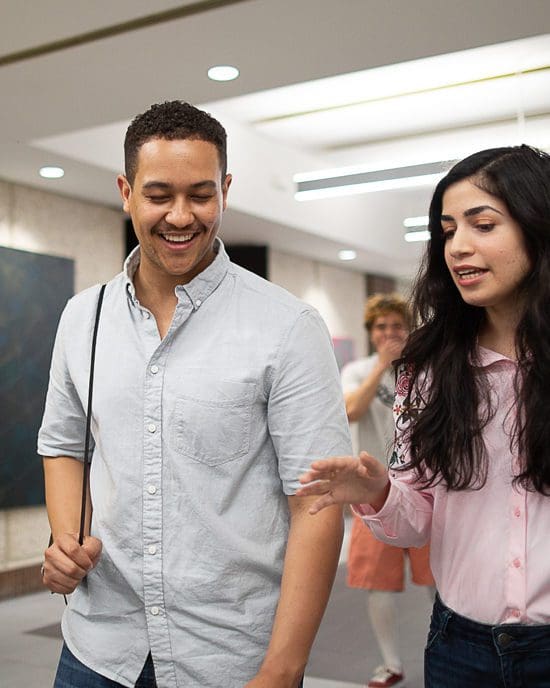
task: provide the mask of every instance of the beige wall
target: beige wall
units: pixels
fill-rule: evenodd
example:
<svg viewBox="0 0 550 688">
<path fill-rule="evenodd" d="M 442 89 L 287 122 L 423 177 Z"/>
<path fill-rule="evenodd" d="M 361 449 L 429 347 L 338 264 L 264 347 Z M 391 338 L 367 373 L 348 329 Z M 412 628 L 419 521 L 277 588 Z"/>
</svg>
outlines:
<svg viewBox="0 0 550 688">
<path fill-rule="evenodd" d="M 365 297 L 365 277 L 363 273 L 322 263 L 302 257 L 273 250 L 269 252 L 269 273 L 270 279 L 317 309 L 325 320 L 332 337 L 349 337 L 354 340 L 355 357 L 366 355 L 366 338 L 363 326 L 363 312 Z"/>
<path fill-rule="evenodd" d="M 6 182 L 0 181 L 0 246 L 70 258 L 75 261 L 75 290 L 79 291 L 95 283 L 107 280 L 120 271 L 124 256 L 125 247 L 123 217 L 122 213 L 105 207 Z M 0 571 L 23 566 L 40 561 L 47 541 L 49 530 L 44 507 L 29 507 L 0 511 Z"/>
</svg>

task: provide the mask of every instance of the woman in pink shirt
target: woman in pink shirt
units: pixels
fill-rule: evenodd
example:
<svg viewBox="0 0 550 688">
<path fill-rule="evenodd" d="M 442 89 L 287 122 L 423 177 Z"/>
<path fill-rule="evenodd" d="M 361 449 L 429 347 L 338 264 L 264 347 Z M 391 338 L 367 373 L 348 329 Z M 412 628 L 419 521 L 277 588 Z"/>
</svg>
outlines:
<svg viewBox="0 0 550 688">
<path fill-rule="evenodd" d="M 311 514 L 335 503 L 351 503 L 379 539 L 402 547 L 421 546 L 431 537 L 431 566 L 438 589 L 425 654 L 425 684 L 427 688 L 541 688 L 550 686 L 550 406 L 548 388 L 550 381 L 550 155 L 525 145 L 481 151 L 456 164 L 437 186 L 430 207 L 430 240 L 416 284 L 413 307 L 418 328 L 411 334 L 400 360 L 395 403 L 396 440 L 389 472 L 365 452 L 358 457 L 336 457 L 314 462 L 310 471 L 301 478 L 301 495 L 319 495 Z"/>
</svg>

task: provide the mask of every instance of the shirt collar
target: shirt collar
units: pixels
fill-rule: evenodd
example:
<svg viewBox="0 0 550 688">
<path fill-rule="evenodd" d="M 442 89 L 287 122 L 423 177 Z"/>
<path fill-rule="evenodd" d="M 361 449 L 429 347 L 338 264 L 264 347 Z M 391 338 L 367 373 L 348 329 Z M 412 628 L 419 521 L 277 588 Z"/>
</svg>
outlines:
<svg viewBox="0 0 550 688">
<path fill-rule="evenodd" d="M 218 236 L 214 244 L 214 250 L 216 254 L 214 261 L 200 273 L 189 283 L 182 285 L 178 285 L 175 289 L 176 296 L 180 301 L 183 294 L 187 295 L 194 308 L 198 308 L 215 290 L 223 280 L 228 270 L 230 261 L 222 241 Z M 137 301 L 133 278 L 140 261 L 140 248 L 138 244 L 132 251 L 125 260 L 123 269 L 127 293 L 134 304 L 137 305 Z"/>
<path fill-rule="evenodd" d="M 475 358 L 471 357 L 470 361 L 473 366 L 479 368 L 486 368 L 496 363 L 511 363 L 516 365 L 516 361 L 504 355 L 484 347 L 478 344 L 477 346 Z"/>
</svg>

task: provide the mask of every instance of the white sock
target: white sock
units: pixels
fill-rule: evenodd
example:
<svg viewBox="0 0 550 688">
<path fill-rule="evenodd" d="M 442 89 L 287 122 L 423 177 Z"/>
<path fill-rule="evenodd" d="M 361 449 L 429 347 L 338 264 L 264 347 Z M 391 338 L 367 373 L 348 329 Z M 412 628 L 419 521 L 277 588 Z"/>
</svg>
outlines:
<svg viewBox="0 0 550 688">
<path fill-rule="evenodd" d="M 396 600 L 394 592 L 370 590 L 368 594 L 367 604 L 370 619 L 379 647 L 383 660 L 384 665 L 392 670 L 400 673 L 402 670 L 402 664 L 398 650 L 398 621 Z"/>
</svg>

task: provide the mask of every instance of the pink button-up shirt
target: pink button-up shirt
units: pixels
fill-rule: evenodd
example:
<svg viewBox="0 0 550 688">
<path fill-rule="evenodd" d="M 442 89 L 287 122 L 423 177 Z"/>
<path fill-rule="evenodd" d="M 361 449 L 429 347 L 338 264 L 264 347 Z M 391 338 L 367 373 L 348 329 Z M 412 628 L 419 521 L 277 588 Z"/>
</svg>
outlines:
<svg viewBox="0 0 550 688">
<path fill-rule="evenodd" d="M 514 420 L 514 378 L 517 366 L 514 361 L 480 346 L 477 372 L 492 391 L 492 404 L 496 412 L 483 433 L 489 459 L 488 476 L 484 487 L 478 490 L 448 491 L 441 484 L 423 491 L 414 490 L 414 474 L 410 471 L 390 471 L 391 489 L 383 508 L 376 512 L 368 505 L 361 505 L 357 510 L 378 539 L 399 546 L 420 546 L 431 539 L 431 565 L 438 591 L 443 602 L 458 613 L 481 623 L 494 624 L 507 623 L 550 624 L 550 498 L 513 485 L 513 476 L 518 473 L 518 457 L 510 447 L 510 430 Z M 395 409 L 404 401 L 397 384 Z M 407 461 L 407 448 L 401 445 L 400 460 Z"/>
</svg>

